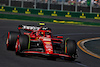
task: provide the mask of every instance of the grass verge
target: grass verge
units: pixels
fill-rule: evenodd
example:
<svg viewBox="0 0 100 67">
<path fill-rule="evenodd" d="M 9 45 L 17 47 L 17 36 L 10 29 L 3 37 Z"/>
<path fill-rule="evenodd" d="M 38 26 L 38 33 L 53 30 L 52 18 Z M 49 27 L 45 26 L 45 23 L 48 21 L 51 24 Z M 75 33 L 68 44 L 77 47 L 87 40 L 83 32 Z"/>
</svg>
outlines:
<svg viewBox="0 0 100 67">
<path fill-rule="evenodd" d="M 90 22 L 82 22 L 78 21 L 66 20 L 52 19 L 48 18 L 34 17 L 29 16 L 17 15 L 4 14 L 0 14 L 0 18 L 3 19 L 12 19 L 16 20 L 14 19 L 19 20 L 24 20 L 31 21 L 35 21 L 48 22 L 60 23 L 65 24 L 72 24 L 83 25 L 96 26 L 100 26 L 100 23 Z"/>
</svg>

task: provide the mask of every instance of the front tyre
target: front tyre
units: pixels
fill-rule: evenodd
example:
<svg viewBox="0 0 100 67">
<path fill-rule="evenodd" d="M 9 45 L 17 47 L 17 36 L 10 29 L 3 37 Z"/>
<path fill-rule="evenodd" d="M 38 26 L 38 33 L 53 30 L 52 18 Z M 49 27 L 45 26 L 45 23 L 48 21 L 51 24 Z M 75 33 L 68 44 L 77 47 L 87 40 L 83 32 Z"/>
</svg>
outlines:
<svg viewBox="0 0 100 67">
<path fill-rule="evenodd" d="M 71 56 L 70 60 L 75 60 L 77 53 L 77 45 L 75 41 L 73 40 L 67 39 L 69 40 L 65 40 L 65 54 L 70 55 Z"/>
</svg>

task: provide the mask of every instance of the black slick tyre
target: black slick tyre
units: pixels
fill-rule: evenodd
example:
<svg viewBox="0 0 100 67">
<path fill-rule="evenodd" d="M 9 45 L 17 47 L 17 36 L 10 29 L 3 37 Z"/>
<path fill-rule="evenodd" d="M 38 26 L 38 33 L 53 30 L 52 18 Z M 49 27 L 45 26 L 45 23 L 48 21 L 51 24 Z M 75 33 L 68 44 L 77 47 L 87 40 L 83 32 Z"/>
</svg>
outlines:
<svg viewBox="0 0 100 67">
<path fill-rule="evenodd" d="M 7 41 L 6 45 L 7 43 L 7 50 L 15 50 L 15 47 L 18 35 L 19 35 L 19 32 L 11 31 L 9 33 L 8 31 Z"/>
<path fill-rule="evenodd" d="M 71 56 L 70 60 L 75 60 L 76 51 L 77 49 L 77 45 L 75 41 L 73 40 L 68 40 L 70 39 L 66 40 L 65 41 L 65 54 L 70 55 Z"/>
<path fill-rule="evenodd" d="M 23 53 L 20 52 L 24 52 L 23 51 L 28 49 L 28 46 L 30 42 L 29 41 L 29 37 L 26 35 L 20 35 L 19 37 L 20 49 L 21 50 L 17 50 L 16 55 L 25 56 Z"/>
<path fill-rule="evenodd" d="M 26 49 L 28 49 L 29 41 L 29 37 L 26 35 L 20 35 L 19 38 L 20 47 L 20 51 L 22 51 Z"/>
</svg>

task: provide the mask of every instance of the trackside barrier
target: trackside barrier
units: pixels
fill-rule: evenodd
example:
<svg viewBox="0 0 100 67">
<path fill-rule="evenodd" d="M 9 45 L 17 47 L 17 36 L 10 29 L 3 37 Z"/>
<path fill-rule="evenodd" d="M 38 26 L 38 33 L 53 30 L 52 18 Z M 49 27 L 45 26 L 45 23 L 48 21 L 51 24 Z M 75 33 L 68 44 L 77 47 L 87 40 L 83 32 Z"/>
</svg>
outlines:
<svg viewBox="0 0 100 67">
<path fill-rule="evenodd" d="M 20 13 L 31 14 L 42 15 L 55 16 L 69 17 L 83 18 L 87 18 L 96 19 L 100 19 L 100 15 L 99 17 L 100 14 L 98 13 L 91 13 L 77 12 L 63 11 L 49 10 L 36 9 L 26 8 L 13 7 L 1 6 L 0 7 L 0 11 L 7 12 Z"/>
</svg>

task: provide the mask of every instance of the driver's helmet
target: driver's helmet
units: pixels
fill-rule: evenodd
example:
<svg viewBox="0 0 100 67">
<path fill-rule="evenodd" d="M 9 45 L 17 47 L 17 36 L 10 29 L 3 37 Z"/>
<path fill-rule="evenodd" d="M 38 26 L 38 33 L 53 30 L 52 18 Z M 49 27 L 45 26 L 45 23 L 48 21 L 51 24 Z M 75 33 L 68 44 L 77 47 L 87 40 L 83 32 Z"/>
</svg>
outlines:
<svg viewBox="0 0 100 67">
<path fill-rule="evenodd" d="M 44 26 L 47 25 L 43 22 L 41 22 L 40 21 L 39 26 Z"/>
<path fill-rule="evenodd" d="M 43 36 L 45 34 L 42 32 L 40 32 L 40 35 Z"/>
</svg>

